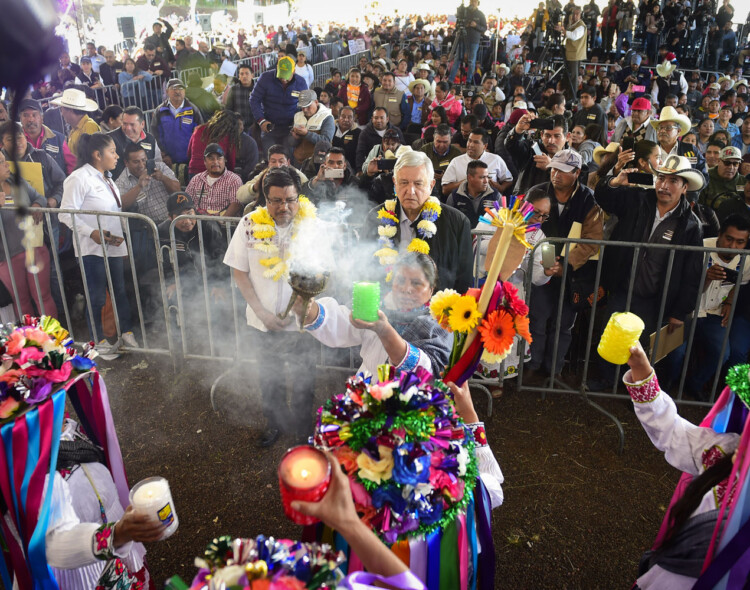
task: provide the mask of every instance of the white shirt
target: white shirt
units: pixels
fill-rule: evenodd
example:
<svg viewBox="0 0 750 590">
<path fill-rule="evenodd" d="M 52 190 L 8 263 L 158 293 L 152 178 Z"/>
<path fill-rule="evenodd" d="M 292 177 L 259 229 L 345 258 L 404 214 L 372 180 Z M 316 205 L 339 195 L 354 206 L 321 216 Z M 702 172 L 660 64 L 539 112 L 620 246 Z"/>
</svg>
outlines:
<svg viewBox="0 0 750 590">
<path fill-rule="evenodd" d="M 566 37 L 568 40 L 575 41 L 579 39 L 583 36 L 586 31 L 586 27 L 577 25 L 575 29 L 566 31 Z"/>
<path fill-rule="evenodd" d="M 654 232 L 658 226 L 662 222 L 673 213 L 677 206 L 677 203 L 674 208 L 662 215 L 661 217 L 657 206 L 655 213 L 655 217 L 652 225 L 652 229 L 649 236 L 653 235 Z"/>
<path fill-rule="evenodd" d="M 509 171 L 503 159 L 498 155 L 485 151 L 479 159 L 483 162 L 487 164 L 489 178 L 493 181 L 500 183 L 512 180 L 512 176 Z M 441 184 L 446 185 L 451 183 L 464 181 L 467 177 L 467 166 L 473 159 L 468 154 L 464 154 L 455 158 L 451 161 L 442 178 Z"/>
<path fill-rule="evenodd" d="M 715 315 L 721 315 L 721 305 L 735 285 L 735 281 L 723 280 L 714 280 L 709 282 L 702 295 L 698 317 L 704 317 L 708 314 Z M 739 270 L 739 266 L 741 261 L 741 256 L 738 254 L 728 261 L 723 260 L 716 252 L 711 252 L 708 264 L 709 267 L 715 264 L 728 269 Z M 743 273 L 740 285 L 746 285 L 750 279 L 750 258 L 746 257 L 744 262 Z M 717 248 L 717 238 L 707 238 L 702 241 L 705 248 Z M 729 301 L 731 304 L 731 297 Z"/>
<path fill-rule="evenodd" d="M 185 104 L 185 103 L 184 99 L 181 104 L 176 108 L 172 105 L 171 101 L 167 101 L 168 106 L 171 113 L 174 117 L 176 117 L 179 110 L 183 108 Z"/>
<path fill-rule="evenodd" d="M 60 209 L 89 210 L 107 212 L 120 212 L 122 203 L 118 188 L 112 180 L 106 181 L 102 173 L 88 163 L 72 173 L 64 182 L 64 191 Z M 90 236 L 92 232 L 99 229 L 108 231 L 115 236 L 125 236 L 122 219 L 114 216 L 99 216 L 99 225 L 95 215 L 75 215 L 75 229 L 71 213 L 59 213 L 59 220 L 70 228 L 78 233 L 79 243 L 74 239 L 75 252 L 77 256 L 93 255 L 103 257 L 103 248 L 106 248 L 108 256 L 122 257 L 127 255 L 127 247 L 124 242 L 118 246 L 97 244 Z"/>
</svg>

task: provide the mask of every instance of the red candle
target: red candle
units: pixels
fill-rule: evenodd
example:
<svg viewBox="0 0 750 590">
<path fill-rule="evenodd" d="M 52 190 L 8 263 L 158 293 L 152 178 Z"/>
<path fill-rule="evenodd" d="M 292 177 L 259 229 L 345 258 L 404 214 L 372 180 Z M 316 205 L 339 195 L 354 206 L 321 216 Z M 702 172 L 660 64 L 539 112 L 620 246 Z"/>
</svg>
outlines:
<svg viewBox="0 0 750 590">
<path fill-rule="evenodd" d="M 278 468 L 279 482 L 284 513 L 294 522 L 301 525 L 308 525 L 316 523 L 318 519 L 303 514 L 291 508 L 291 502 L 296 500 L 300 501 L 315 502 L 320 501 L 325 494 L 330 483 L 331 475 L 330 465 L 324 453 L 313 447 L 304 445 L 292 448 L 284 455 Z"/>
</svg>

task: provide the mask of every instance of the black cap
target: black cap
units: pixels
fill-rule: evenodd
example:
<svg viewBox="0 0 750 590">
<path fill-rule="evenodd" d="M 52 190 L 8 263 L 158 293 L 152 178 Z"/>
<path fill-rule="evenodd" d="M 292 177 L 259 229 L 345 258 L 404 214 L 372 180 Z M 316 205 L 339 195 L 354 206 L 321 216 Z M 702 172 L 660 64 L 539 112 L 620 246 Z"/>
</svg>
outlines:
<svg viewBox="0 0 750 590">
<path fill-rule="evenodd" d="M 394 128 L 390 128 L 385 131 L 385 132 L 383 136 L 383 139 L 396 139 L 400 141 L 400 137 L 398 131 Z"/>
<path fill-rule="evenodd" d="M 25 110 L 31 109 L 42 113 L 42 109 L 38 101 L 31 99 L 25 99 L 20 102 L 19 111 L 18 109 L 19 114 Z"/>
<path fill-rule="evenodd" d="M 212 154 L 218 154 L 225 157 L 225 152 L 219 144 L 215 143 L 212 143 L 207 145 L 204 151 L 204 158 Z"/>
<path fill-rule="evenodd" d="M 179 191 L 169 195 L 167 202 L 168 215 L 176 215 L 187 210 L 194 209 L 194 204 L 190 195 L 185 192 Z"/>
</svg>

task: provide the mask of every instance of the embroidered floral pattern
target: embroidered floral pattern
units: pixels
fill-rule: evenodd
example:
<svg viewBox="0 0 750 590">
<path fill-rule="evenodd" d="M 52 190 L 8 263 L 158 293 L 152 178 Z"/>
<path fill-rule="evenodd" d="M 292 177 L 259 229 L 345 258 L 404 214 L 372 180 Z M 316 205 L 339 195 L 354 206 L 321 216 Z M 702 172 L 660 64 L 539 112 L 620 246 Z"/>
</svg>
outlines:
<svg viewBox="0 0 750 590">
<path fill-rule="evenodd" d="M 718 445 L 715 445 L 704 451 L 702 455 L 702 464 L 705 470 L 709 469 L 721 459 L 726 456 L 726 452 Z M 717 506 L 721 505 L 727 490 L 729 480 L 725 479 L 714 487 L 714 498 Z M 734 495 L 735 486 L 734 488 L 733 486 L 731 494 Z"/>
<path fill-rule="evenodd" d="M 129 572 L 123 563 L 119 558 L 114 558 L 109 561 L 102 573 L 95 588 L 97 590 L 144 590 L 144 584 L 134 575 Z"/>
<path fill-rule="evenodd" d="M 484 425 L 481 421 L 477 423 L 467 424 L 467 427 L 471 430 L 474 435 L 475 440 L 477 447 L 484 447 L 488 446 L 488 442 Z"/>
<path fill-rule="evenodd" d="M 655 372 L 651 372 L 653 373 L 645 380 L 638 384 L 625 383 L 627 389 L 634 403 L 649 403 L 656 399 L 660 393 L 660 387 Z"/>
<path fill-rule="evenodd" d="M 94 534 L 93 543 L 93 553 L 96 558 L 102 560 L 110 560 L 114 558 L 114 548 L 113 543 L 115 522 L 103 524 Z"/>
</svg>

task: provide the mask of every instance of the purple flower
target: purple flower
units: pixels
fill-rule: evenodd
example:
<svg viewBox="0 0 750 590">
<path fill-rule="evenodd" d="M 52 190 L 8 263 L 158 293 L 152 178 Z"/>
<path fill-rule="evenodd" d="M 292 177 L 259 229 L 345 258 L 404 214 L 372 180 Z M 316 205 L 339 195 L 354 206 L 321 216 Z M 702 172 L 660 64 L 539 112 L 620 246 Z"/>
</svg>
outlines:
<svg viewBox="0 0 750 590">
<path fill-rule="evenodd" d="M 404 443 L 396 448 L 393 455 L 394 459 L 393 477 L 396 482 L 403 485 L 410 485 L 415 486 L 420 483 L 427 483 L 429 480 L 431 456 L 420 446 L 416 446 L 412 443 Z"/>
</svg>

